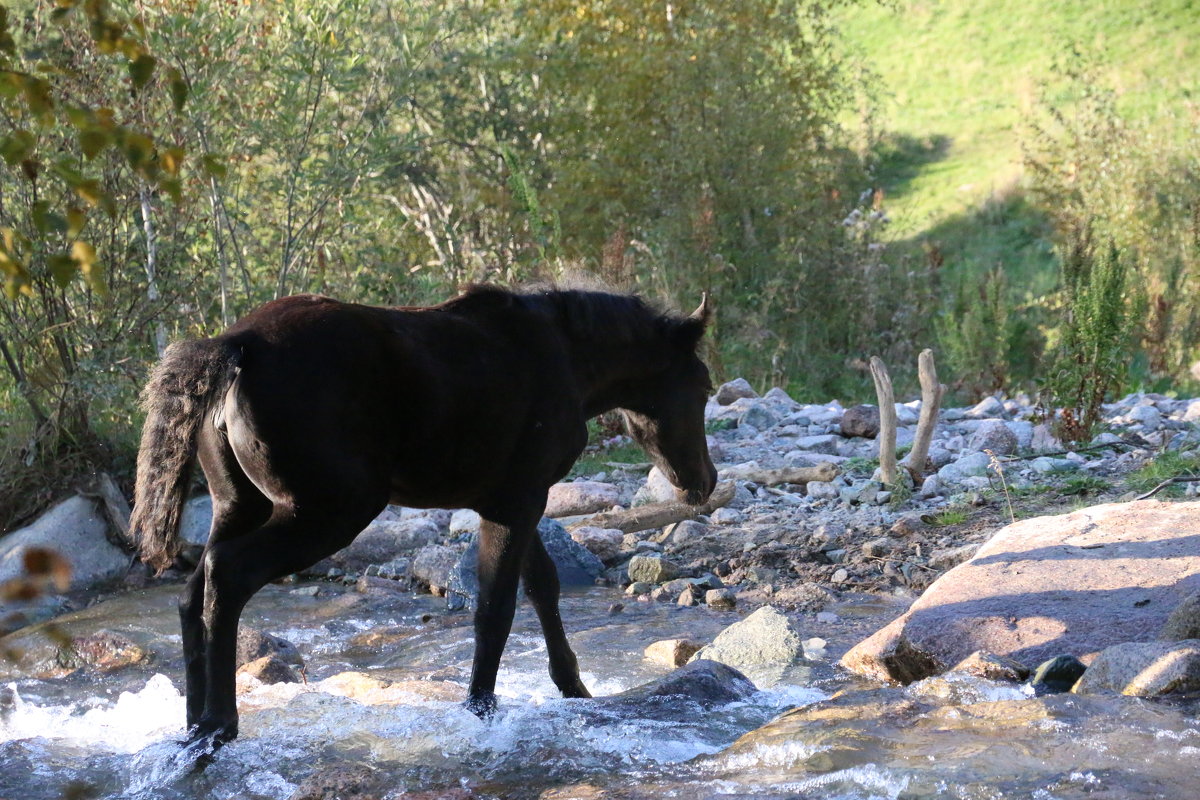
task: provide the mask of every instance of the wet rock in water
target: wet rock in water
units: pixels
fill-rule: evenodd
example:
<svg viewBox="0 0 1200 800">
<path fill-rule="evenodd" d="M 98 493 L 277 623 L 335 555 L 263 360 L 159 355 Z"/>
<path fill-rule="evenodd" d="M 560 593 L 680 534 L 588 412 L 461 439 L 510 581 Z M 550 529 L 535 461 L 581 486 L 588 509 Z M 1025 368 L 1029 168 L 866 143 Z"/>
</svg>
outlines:
<svg viewBox="0 0 1200 800">
<path fill-rule="evenodd" d="M 1158 639 L 1165 641 L 1178 641 L 1186 639 L 1200 639 L 1200 590 L 1189 595 L 1171 612 L 1159 633 Z"/>
<path fill-rule="evenodd" d="M 655 642 L 645 648 L 644 656 L 647 660 L 673 668 L 685 665 L 697 651 L 703 647 L 703 643 L 690 639 L 668 639 Z"/>
<path fill-rule="evenodd" d="M 606 529 L 587 526 L 572 529 L 570 533 L 572 539 L 603 561 L 607 562 L 617 558 L 621 551 L 624 535 L 620 529 Z"/>
<path fill-rule="evenodd" d="M 1047 694 L 1069 692 L 1088 668 L 1078 659 L 1070 655 L 1060 655 L 1041 663 L 1036 669 L 1031 679 L 1031 685 L 1039 696 Z"/>
<path fill-rule="evenodd" d="M 961 661 L 952 668 L 951 672 L 964 673 L 989 680 L 1019 683 L 1027 679 L 1031 671 L 1022 663 L 1013 659 L 981 651 L 976 651 Z"/>
<path fill-rule="evenodd" d="M 809 582 L 789 585 L 777 590 L 772 596 L 772 603 L 788 610 L 811 612 L 821 612 L 828 604 L 837 601 L 837 594 L 820 584 Z"/>
<path fill-rule="evenodd" d="M 1018 447 L 1018 438 L 1003 420 L 985 420 L 976 430 L 968 442 L 967 446 L 969 450 L 981 452 L 990 450 L 994 455 L 1009 455 L 1015 453 Z"/>
<path fill-rule="evenodd" d="M 626 595 L 639 595 L 648 593 L 655 588 L 653 583 L 643 581 L 635 581 L 626 588 Z"/>
<path fill-rule="evenodd" d="M 238 630 L 235 661 L 240 666 L 267 656 L 277 656 L 282 662 L 298 666 L 303 666 L 303 660 L 299 652 L 293 644 L 280 637 L 251 627 L 241 626 Z"/>
<path fill-rule="evenodd" d="M 373 565 L 383 564 L 407 555 L 436 541 L 440 535 L 440 530 L 436 523 L 426 518 L 414 518 L 405 520 L 376 521 L 367 526 L 349 545 L 331 556 L 332 563 L 343 569 L 359 571 Z"/>
<path fill-rule="evenodd" d="M 293 683 L 300 683 L 300 677 L 293 665 L 283 659 L 277 654 L 263 656 L 248 662 L 240 666 L 237 671 L 237 675 L 251 677 L 264 684 Z"/>
<path fill-rule="evenodd" d="M 850 670 L 881 680 L 910 682 L 943 672 L 975 651 L 982 650 L 1034 664 L 1063 652 L 1086 655 L 1126 641 L 1145 641 L 1156 635 L 1182 599 L 1200 587 L 1200 553 L 1191 541 L 1200 525 L 1200 503 L 1142 501 L 1096 506 L 1065 515 L 1024 520 L 1003 528 L 967 561 L 935 581 L 905 614 L 850 650 L 840 662 Z"/>
<path fill-rule="evenodd" d="M 880 427 L 880 413 L 877 406 L 864 404 L 851 407 L 844 412 L 840 423 L 841 436 L 848 437 L 874 438 L 878 435 Z"/>
<path fill-rule="evenodd" d="M 88 635 L 74 638 L 68 648 L 64 648 L 60 660 L 67 666 L 87 666 L 103 672 L 108 672 L 128 666 L 146 663 L 151 659 L 151 654 L 127 636 L 108 630 L 100 630 Z"/>
<path fill-rule="evenodd" d="M 688 586 L 678 596 L 677 605 L 684 607 L 692 607 L 698 605 L 700 601 L 701 591 L 693 586 Z"/>
<path fill-rule="evenodd" d="M 558 521 L 543 517 L 537 526 L 537 532 L 547 552 L 555 564 L 560 584 L 564 586 L 591 586 L 604 571 L 604 563 L 572 538 Z M 476 607 L 479 584 L 477 575 L 478 559 L 478 537 L 474 537 L 459 559 L 450 574 L 446 591 L 448 609 L 453 611 L 462 610 L 472 610 Z"/>
<path fill-rule="evenodd" d="M 621 718 L 664 720 L 692 720 L 698 712 L 711 710 L 735 702 L 746 700 L 757 691 L 753 683 L 735 668 L 709 660 L 694 660 L 661 678 L 618 694 L 588 701 L 587 710 Z"/>
<path fill-rule="evenodd" d="M 443 594 L 450 581 L 450 576 L 460 558 L 460 550 L 444 545 L 430 544 L 418 551 L 413 560 L 411 568 L 411 575 L 414 580 L 429 587 L 433 591 L 441 588 Z"/>
<path fill-rule="evenodd" d="M 319 767 L 314 773 L 302 781 L 288 800 L 329 800 L 334 797 L 340 800 L 377 800 L 386 793 L 384 775 L 366 764 L 345 762 Z"/>
<path fill-rule="evenodd" d="M 679 568 L 675 563 L 658 555 L 639 555 L 632 558 L 627 567 L 627 572 L 632 583 L 642 583 L 659 584 L 675 578 L 679 573 Z"/>
<path fill-rule="evenodd" d="M 609 509 L 619 501 L 619 488 L 611 484 L 592 481 L 578 481 L 556 484 L 550 487 L 544 515 L 551 518 L 588 514 Z"/>
<path fill-rule="evenodd" d="M 1194 694 L 1200 692 L 1200 638 L 1173 642 L 1122 643 L 1103 650 L 1075 685 L 1073 691 L 1080 694 L 1113 693 L 1145 697 L 1154 697 L 1172 694 Z"/>
<path fill-rule="evenodd" d="M 30 525 L 12 532 L 0 539 L 0 584 L 23 577 L 25 553 L 32 548 L 44 548 L 58 553 L 71 566 L 70 590 L 94 588 L 119 579 L 130 566 L 131 557 L 120 548 L 110 543 L 106 537 L 109 526 L 97 502 L 79 495 L 57 504 Z M 54 602 L 49 597 L 45 603 Z"/>
<path fill-rule="evenodd" d="M 726 588 L 708 590 L 704 596 L 706 605 L 716 610 L 733 610 L 737 604 L 736 594 L 731 590 Z"/>
<path fill-rule="evenodd" d="M 741 669 L 764 666 L 794 664 L 804 660 L 803 637 L 795 621 L 771 606 L 764 606 L 740 621 L 723 630 L 712 642 L 694 655 L 693 660 L 708 659 Z"/>
<path fill-rule="evenodd" d="M 721 405 L 728 405 L 741 398 L 757 398 L 758 395 L 744 378 L 738 378 L 734 380 L 721 385 L 718 389 L 715 396 L 716 402 Z"/>
</svg>

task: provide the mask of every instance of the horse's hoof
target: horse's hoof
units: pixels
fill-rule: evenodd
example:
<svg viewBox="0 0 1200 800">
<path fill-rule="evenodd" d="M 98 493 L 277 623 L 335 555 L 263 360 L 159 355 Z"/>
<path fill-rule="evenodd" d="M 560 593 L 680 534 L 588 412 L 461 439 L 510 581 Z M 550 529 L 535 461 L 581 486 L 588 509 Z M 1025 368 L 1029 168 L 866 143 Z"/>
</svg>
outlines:
<svg viewBox="0 0 1200 800">
<path fill-rule="evenodd" d="M 574 685 L 562 691 L 563 697 L 572 699 L 583 698 L 593 698 L 588 689 L 578 680 Z"/>
<path fill-rule="evenodd" d="M 237 737 L 237 722 L 217 722 L 203 719 L 188 729 L 187 737 L 183 743 L 183 756 L 194 761 L 196 770 L 201 770 L 211 762 L 216 751 L 223 745 Z"/>
<path fill-rule="evenodd" d="M 490 692 L 480 694 L 468 697 L 464 704 L 467 709 L 476 716 L 485 721 L 489 721 L 494 717 L 497 710 L 497 700 L 495 694 Z"/>
</svg>

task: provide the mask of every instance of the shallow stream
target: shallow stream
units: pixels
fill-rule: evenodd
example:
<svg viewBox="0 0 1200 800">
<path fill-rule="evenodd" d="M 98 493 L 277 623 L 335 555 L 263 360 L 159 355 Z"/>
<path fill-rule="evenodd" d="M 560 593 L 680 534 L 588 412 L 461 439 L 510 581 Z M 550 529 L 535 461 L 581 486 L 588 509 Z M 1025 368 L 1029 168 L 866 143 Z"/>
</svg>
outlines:
<svg viewBox="0 0 1200 800">
<path fill-rule="evenodd" d="M 305 684 L 255 685 L 240 695 L 241 734 L 200 771 L 178 757 L 184 716 L 179 645 L 172 586 L 121 596 L 73 615 L 60 626 L 76 637 L 102 628 L 123 633 L 155 655 L 149 663 L 101 675 L 83 670 L 57 678 L 28 678 L 30 664 L 51 662 L 54 646 L 36 630 L 17 634 L 4 644 L 24 650 L 26 670 L 0 666 L 0 770 L 0 798 L 290 798 L 307 778 L 320 770 L 368 765 L 378 797 L 551 798 L 904 798 L 1193 798 L 1200 789 L 1200 703 L 1064 695 L 1035 699 L 1025 689 L 973 679 L 933 679 L 905 688 L 879 688 L 855 681 L 821 660 L 781 672 L 751 674 L 760 690 L 745 700 L 708 710 L 685 696 L 677 704 L 636 707 L 558 698 L 546 671 L 544 646 L 532 611 L 522 606 L 500 672 L 501 713 L 486 724 L 461 708 L 472 645 L 469 617 L 446 614 L 443 601 L 424 595 L 360 595 L 321 583 L 315 598 L 296 586 L 270 586 L 252 601 L 242 621 L 295 643 L 306 661 Z M 563 613 L 592 694 L 611 696 L 669 673 L 641 657 L 646 644 L 665 637 L 713 638 L 735 615 L 634 601 L 615 614 L 608 607 L 621 599 L 614 590 L 595 588 L 564 598 Z M 847 621 L 881 609 L 861 605 L 837 609 Z M 831 658 L 853 641 L 830 643 Z"/>
</svg>

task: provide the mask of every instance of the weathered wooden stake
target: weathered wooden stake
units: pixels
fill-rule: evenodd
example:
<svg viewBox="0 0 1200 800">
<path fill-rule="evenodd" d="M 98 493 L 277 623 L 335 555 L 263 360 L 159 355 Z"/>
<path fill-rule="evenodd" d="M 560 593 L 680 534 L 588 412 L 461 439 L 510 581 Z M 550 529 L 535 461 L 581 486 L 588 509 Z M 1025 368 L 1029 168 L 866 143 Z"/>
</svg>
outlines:
<svg viewBox="0 0 1200 800">
<path fill-rule="evenodd" d="M 922 390 L 922 405 L 912 448 L 905 460 L 904 465 L 917 481 L 924 473 L 930 444 L 936 428 L 940 406 L 946 387 L 939 383 L 933 353 L 929 348 L 920 353 L 918 361 L 919 377 Z"/>
<path fill-rule="evenodd" d="M 884 363 L 878 356 L 871 356 L 870 366 L 876 389 L 880 416 L 880 428 L 878 436 L 880 473 L 882 483 L 889 486 L 897 483 L 896 439 L 897 417 L 895 408 L 894 391 L 890 376 Z"/>
</svg>

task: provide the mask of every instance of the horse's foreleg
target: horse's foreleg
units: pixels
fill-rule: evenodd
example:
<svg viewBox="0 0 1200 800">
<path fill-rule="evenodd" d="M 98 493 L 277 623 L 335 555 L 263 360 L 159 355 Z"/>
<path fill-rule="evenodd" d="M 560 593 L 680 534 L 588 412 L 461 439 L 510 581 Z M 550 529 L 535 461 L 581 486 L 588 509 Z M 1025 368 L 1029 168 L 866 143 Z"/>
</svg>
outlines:
<svg viewBox="0 0 1200 800">
<path fill-rule="evenodd" d="M 541 505 L 537 510 L 504 517 L 509 521 L 502 523 L 484 515 L 480 530 L 478 567 L 479 585 L 478 605 L 475 614 L 475 649 L 472 674 L 466 704 L 471 711 L 482 718 L 490 717 L 496 709 L 495 686 L 500 659 L 511 629 L 521 568 L 529 541 L 536 536 L 536 523 L 540 516 Z"/>
<path fill-rule="evenodd" d="M 575 698 L 592 697 L 580 679 L 577 660 L 566 637 L 559 610 L 560 586 L 555 565 L 536 532 L 528 548 L 522 570 L 526 593 L 533 604 L 539 618 L 547 646 L 550 676 L 564 697 Z"/>
</svg>

